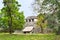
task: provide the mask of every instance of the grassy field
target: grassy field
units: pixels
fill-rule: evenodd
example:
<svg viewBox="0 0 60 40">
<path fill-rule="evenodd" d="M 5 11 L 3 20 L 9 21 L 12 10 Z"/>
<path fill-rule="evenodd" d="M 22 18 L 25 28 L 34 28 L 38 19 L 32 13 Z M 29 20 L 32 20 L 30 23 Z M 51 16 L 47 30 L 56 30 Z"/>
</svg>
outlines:
<svg viewBox="0 0 60 40">
<path fill-rule="evenodd" d="M 27 35 L 15 34 L 10 34 L 12 35 L 8 34 L 0 34 L 0 40 L 60 40 L 60 36 L 58 35 L 59 36 L 55 35 L 44 35 L 46 34 L 40 35 L 42 34 L 38 35 Z"/>
</svg>

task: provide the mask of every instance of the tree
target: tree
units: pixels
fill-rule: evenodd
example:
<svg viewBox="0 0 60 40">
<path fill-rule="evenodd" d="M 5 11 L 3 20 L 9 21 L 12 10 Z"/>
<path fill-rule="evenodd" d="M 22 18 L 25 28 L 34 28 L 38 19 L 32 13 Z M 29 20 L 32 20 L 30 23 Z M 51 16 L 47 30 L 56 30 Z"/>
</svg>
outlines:
<svg viewBox="0 0 60 40">
<path fill-rule="evenodd" d="M 39 13 L 46 13 L 47 18 L 46 18 L 48 22 L 48 25 L 51 25 L 52 27 L 57 29 L 56 26 L 58 26 L 59 26 L 60 14 L 59 10 L 60 12 L 60 0 L 35 0 L 34 6 L 34 10 L 35 10 Z M 57 25 L 55 26 L 56 23 Z M 48 15 L 49 13 L 49 17 Z M 36 7 L 36 5 L 37 5 L 37 6 Z M 56 21 L 57 21 L 58 22 L 56 22 Z"/>
<path fill-rule="evenodd" d="M 47 16 L 48 28 L 52 29 L 52 32 L 56 32 L 58 28 L 58 22 L 56 14 L 52 15 L 53 14 L 48 14 Z"/>
<path fill-rule="evenodd" d="M 36 17 L 38 17 L 37 20 L 38 18 L 37 25 L 38 26 L 41 28 L 41 33 L 43 33 L 44 29 L 45 27 L 46 29 L 47 24 L 47 20 L 45 20 L 45 14 L 41 14 L 41 13 Z"/>
<path fill-rule="evenodd" d="M 33 7 L 36 12 L 37 10 L 37 13 L 53 13 L 55 10 L 56 12 L 59 7 L 57 6 L 60 6 L 59 1 L 60 0 L 57 1 L 53 0 L 49 1 L 51 0 L 35 0 L 34 4 L 33 2 Z"/>
<path fill-rule="evenodd" d="M 9 28 L 9 32 L 11 35 L 12 31 L 12 30 L 17 29 L 22 29 L 24 24 L 24 17 L 23 12 L 19 12 L 19 6 L 22 6 L 20 5 L 19 5 L 17 1 L 15 0 L 3 0 L 4 6 L 1 10 L 1 20 L 3 20 L 1 23 L 3 24 L 1 26 L 5 25 L 3 26 Z"/>
<path fill-rule="evenodd" d="M 60 9 L 60 0 L 44 0 L 43 4 L 46 5 L 48 4 L 55 5 L 52 9 L 54 9 L 53 14 L 54 12 L 57 16 L 58 21 L 57 19 L 58 23 L 59 24 L 60 24 L 59 19 L 60 21 L 60 11 L 59 13 Z M 58 29 L 57 34 L 60 34 L 60 25 L 57 25 Z"/>
</svg>

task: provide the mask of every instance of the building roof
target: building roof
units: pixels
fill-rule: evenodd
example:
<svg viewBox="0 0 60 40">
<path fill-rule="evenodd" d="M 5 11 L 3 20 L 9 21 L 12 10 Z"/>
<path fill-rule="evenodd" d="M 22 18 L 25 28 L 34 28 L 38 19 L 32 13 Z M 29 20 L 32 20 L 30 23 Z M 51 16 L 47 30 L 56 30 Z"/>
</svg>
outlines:
<svg viewBox="0 0 60 40">
<path fill-rule="evenodd" d="M 37 19 L 37 16 L 29 16 L 25 19 Z"/>
<path fill-rule="evenodd" d="M 21 31 L 25 32 L 29 32 L 33 30 L 33 29 L 32 25 L 31 27 L 26 27 Z"/>
</svg>

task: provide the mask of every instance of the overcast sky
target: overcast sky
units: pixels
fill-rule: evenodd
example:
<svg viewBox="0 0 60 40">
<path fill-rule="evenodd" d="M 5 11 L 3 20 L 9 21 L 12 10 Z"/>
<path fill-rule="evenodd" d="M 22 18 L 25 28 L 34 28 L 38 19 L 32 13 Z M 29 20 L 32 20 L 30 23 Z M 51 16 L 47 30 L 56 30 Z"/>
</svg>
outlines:
<svg viewBox="0 0 60 40">
<path fill-rule="evenodd" d="M 34 15 L 33 12 L 32 7 L 32 3 L 35 1 L 33 0 L 18 0 L 18 1 L 21 5 L 21 6 L 20 10 L 23 11 L 24 11 L 24 13 L 25 17 Z M 3 5 L 2 1 L 4 0 L 0 0 L 0 10 L 3 6 Z"/>
</svg>

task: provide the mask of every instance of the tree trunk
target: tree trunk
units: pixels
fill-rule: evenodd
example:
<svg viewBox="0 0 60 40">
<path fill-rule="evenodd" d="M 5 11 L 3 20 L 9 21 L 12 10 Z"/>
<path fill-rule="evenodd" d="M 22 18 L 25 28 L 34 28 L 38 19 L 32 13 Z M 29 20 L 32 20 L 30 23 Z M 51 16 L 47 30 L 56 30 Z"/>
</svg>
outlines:
<svg viewBox="0 0 60 40">
<path fill-rule="evenodd" d="M 8 6 L 8 19 L 9 17 L 8 23 L 9 29 L 9 33 L 12 34 L 12 18 L 11 14 L 11 10 Z"/>
<path fill-rule="evenodd" d="M 8 24 L 9 26 L 9 33 L 12 34 L 12 17 L 10 17 L 9 20 Z"/>
<path fill-rule="evenodd" d="M 41 33 L 43 33 L 43 28 L 40 24 L 41 29 Z"/>
<path fill-rule="evenodd" d="M 55 33 L 58 35 L 60 35 L 60 27 L 59 25 L 58 31 Z"/>
</svg>

